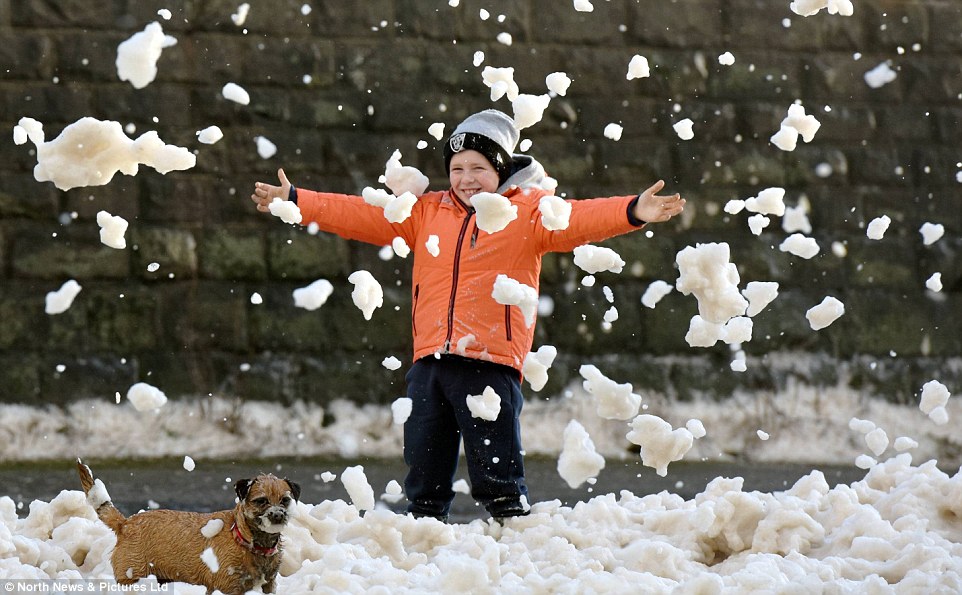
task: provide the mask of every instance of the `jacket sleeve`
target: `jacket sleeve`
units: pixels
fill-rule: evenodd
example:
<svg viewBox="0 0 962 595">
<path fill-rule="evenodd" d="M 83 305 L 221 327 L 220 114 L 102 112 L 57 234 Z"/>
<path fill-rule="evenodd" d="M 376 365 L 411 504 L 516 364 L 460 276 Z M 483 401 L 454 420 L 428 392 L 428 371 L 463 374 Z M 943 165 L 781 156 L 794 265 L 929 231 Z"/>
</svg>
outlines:
<svg viewBox="0 0 962 595">
<path fill-rule="evenodd" d="M 581 245 L 598 242 L 642 228 L 629 220 L 628 207 L 635 200 L 636 195 L 611 197 L 576 200 L 567 200 L 572 207 L 568 228 L 552 231 L 544 228 L 540 220 L 540 216 L 536 216 L 536 225 L 542 238 L 542 252 L 568 252 Z"/>
<path fill-rule="evenodd" d="M 315 223 L 320 230 L 336 234 L 346 239 L 355 240 L 381 246 L 391 244 L 394 238 L 400 235 L 410 247 L 415 237 L 415 219 L 413 215 L 400 223 L 391 223 L 386 219 L 382 208 L 369 204 L 360 196 L 320 192 L 297 188 L 297 203 L 303 217 L 302 225 Z M 414 211 L 419 208 L 415 203 Z"/>
</svg>

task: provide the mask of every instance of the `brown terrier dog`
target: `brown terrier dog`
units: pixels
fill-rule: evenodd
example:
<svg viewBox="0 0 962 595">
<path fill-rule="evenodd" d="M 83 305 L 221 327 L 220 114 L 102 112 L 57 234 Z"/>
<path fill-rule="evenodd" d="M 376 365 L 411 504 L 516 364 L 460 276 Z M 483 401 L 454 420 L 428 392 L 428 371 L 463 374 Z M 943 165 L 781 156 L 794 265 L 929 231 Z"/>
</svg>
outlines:
<svg viewBox="0 0 962 595">
<path fill-rule="evenodd" d="M 300 488 L 296 483 L 269 475 L 236 481 L 235 486 L 238 502 L 234 509 L 205 514 L 167 510 L 145 511 L 127 518 L 113 505 L 102 481 L 94 479 L 91 470 L 78 459 L 77 465 L 84 492 L 101 521 L 114 531 L 118 539 L 111 559 L 116 580 L 121 584 L 131 584 L 152 574 L 161 582 L 177 581 L 206 586 L 209 593 L 218 590 L 228 595 L 240 595 L 258 587 L 265 593 L 273 593 L 281 558 L 281 532 L 287 524 L 291 505 L 299 497 Z"/>
</svg>

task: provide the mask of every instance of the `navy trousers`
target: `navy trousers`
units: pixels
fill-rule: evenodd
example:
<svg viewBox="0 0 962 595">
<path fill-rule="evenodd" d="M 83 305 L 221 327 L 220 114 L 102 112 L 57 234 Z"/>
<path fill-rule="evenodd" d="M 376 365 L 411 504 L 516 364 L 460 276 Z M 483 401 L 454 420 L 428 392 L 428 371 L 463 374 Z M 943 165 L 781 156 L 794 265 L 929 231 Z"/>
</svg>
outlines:
<svg viewBox="0 0 962 595">
<path fill-rule="evenodd" d="M 412 411 L 404 426 L 404 459 L 409 469 L 405 482 L 405 491 L 409 501 L 408 512 L 420 516 L 446 517 L 455 494 L 452 489 L 463 439 L 472 495 L 494 517 L 505 517 L 526 514 L 522 500 L 527 494 L 524 472 L 519 420 L 523 402 L 519 373 L 508 366 L 451 355 L 438 357 L 429 356 L 416 361 L 406 376 L 408 397 L 412 400 Z M 466 403 L 468 395 L 481 395 L 489 385 L 501 398 L 500 413 L 494 421 L 473 417 Z"/>
</svg>

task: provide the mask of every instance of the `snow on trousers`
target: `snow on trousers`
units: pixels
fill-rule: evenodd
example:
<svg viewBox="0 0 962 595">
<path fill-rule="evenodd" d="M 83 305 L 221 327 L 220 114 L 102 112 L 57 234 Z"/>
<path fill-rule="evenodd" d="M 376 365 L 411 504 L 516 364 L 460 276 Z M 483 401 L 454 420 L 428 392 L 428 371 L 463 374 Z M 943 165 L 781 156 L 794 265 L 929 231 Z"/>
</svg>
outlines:
<svg viewBox="0 0 962 595">
<path fill-rule="evenodd" d="M 484 506 L 492 516 L 503 517 L 525 514 L 521 498 L 528 496 L 525 482 L 519 420 L 523 402 L 519 372 L 508 366 L 451 355 L 424 357 L 415 362 L 407 374 L 407 395 L 412 401 L 412 411 L 404 426 L 404 459 L 409 469 L 405 484 L 409 513 L 446 518 L 455 495 L 452 486 L 458 464 L 462 437 L 473 497 Z M 473 416 L 465 401 L 469 395 L 481 395 L 489 385 L 501 398 L 500 412 L 494 422 Z"/>
</svg>

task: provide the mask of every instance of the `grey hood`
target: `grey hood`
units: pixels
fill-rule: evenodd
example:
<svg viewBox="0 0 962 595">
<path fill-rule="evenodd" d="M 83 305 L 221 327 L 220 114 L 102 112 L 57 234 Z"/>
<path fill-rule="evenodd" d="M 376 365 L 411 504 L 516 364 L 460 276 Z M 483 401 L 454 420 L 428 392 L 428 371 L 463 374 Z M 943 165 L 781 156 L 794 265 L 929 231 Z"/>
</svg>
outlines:
<svg viewBox="0 0 962 595">
<path fill-rule="evenodd" d="M 553 191 L 554 185 L 554 180 L 547 186 L 544 185 L 549 179 L 542 165 L 536 160 L 530 156 L 518 154 L 513 154 L 510 173 L 507 179 L 496 191 L 501 194 L 513 186 L 517 186 L 523 189 L 535 187 Z"/>
</svg>

